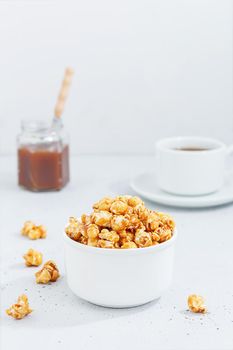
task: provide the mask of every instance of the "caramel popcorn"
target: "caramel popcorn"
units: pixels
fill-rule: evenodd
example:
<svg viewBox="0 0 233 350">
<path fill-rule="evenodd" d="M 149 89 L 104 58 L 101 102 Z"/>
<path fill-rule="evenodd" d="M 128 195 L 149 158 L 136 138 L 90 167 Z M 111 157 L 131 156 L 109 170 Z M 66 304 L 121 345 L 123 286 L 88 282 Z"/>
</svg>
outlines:
<svg viewBox="0 0 233 350">
<path fill-rule="evenodd" d="M 67 226 L 66 230 L 66 234 L 71 238 L 74 240 L 79 240 L 79 239 L 81 236 L 80 227 L 81 223 L 79 223 L 77 219 L 73 217 L 70 217 L 69 222 L 69 226 Z"/>
<path fill-rule="evenodd" d="M 111 228 L 115 231 L 119 232 L 126 229 L 128 225 L 129 221 L 125 216 L 121 215 L 114 215 L 111 221 Z"/>
<path fill-rule="evenodd" d="M 135 234 L 135 243 L 140 247 L 148 247 L 152 245 L 152 240 L 151 235 L 150 233 L 145 231 L 142 229 L 138 229 Z"/>
<path fill-rule="evenodd" d="M 96 225 L 106 227 L 110 227 L 111 219 L 112 219 L 112 215 L 111 213 L 107 211 L 102 210 L 98 212 L 95 212 L 91 215 L 91 219 Z"/>
<path fill-rule="evenodd" d="M 113 203 L 113 199 L 110 197 L 105 197 L 93 205 L 93 209 L 100 210 L 109 211 L 112 203 Z"/>
<path fill-rule="evenodd" d="M 137 248 L 137 247 L 136 243 L 135 243 L 131 241 L 132 242 L 126 242 L 123 244 L 122 244 L 121 248 L 124 249 L 126 249 Z"/>
<path fill-rule="evenodd" d="M 21 234 L 27 236 L 28 236 L 29 232 L 35 227 L 35 224 L 31 221 L 26 221 L 24 224 L 23 228 L 21 230 Z"/>
<path fill-rule="evenodd" d="M 41 270 L 35 273 L 36 279 L 36 283 L 39 283 L 46 284 L 49 282 L 55 282 L 60 276 L 59 271 L 56 265 L 52 260 L 46 262 Z"/>
<path fill-rule="evenodd" d="M 110 241 L 101 239 L 99 240 L 98 241 L 97 246 L 101 248 L 114 248 L 114 243 Z"/>
<path fill-rule="evenodd" d="M 138 197 L 134 196 L 136 197 L 132 197 L 128 198 L 128 205 L 132 207 L 135 207 L 140 204 L 143 204 L 142 200 Z"/>
<path fill-rule="evenodd" d="M 46 228 L 42 225 L 37 226 L 31 221 L 26 221 L 24 224 L 23 228 L 21 230 L 21 234 L 28 237 L 30 239 L 34 240 L 42 238 L 46 238 L 46 234 L 47 234 Z"/>
<path fill-rule="evenodd" d="M 82 223 L 87 225 L 88 224 L 92 223 L 91 222 L 91 220 L 89 216 L 85 214 L 82 214 L 81 219 Z"/>
<path fill-rule="evenodd" d="M 22 295 L 18 297 L 17 303 L 12 305 L 9 309 L 6 310 L 7 315 L 11 316 L 16 319 L 22 319 L 33 311 L 29 306 L 28 299 L 26 295 Z"/>
<path fill-rule="evenodd" d="M 124 203 L 126 202 L 119 200 L 117 200 L 113 202 L 110 208 L 110 211 L 115 214 L 120 215 L 125 214 L 127 211 L 128 207 L 127 203 Z"/>
<path fill-rule="evenodd" d="M 99 229 L 97 225 L 95 224 L 90 224 L 89 226 L 88 224 L 87 230 L 87 234 L 90 239 L 94 239 L 93 240 L 97 238 L 99 233 Z"/>
<path fill-rule="evenodd" d="M 103 198 L 93 205 L 93 211 L 90 215 L 82 214 L 81 220 L 71 217 L 65 231 L 70 238 L 82 244 L 103 248 L 120 248 L 124 249 L 137 248 L 142 248 L 160 244 L 168 240 L 172 237 L 175 226 L 173 219 L 168 215 L 163 213 L 150 210 L 146 208 L 144 203 L 139 197 L 125 196 L 117 196 L 116 198 L 106 197 Z"/>
<path fill-rule="evenodd" d="M 37 266 L 41 265 L 42 261 L 42 254 L 39 252 L 35 250 L 31 249 L 30 248 L 25 255 L 23 255 L 24 260 L 25 258 L 25 262 L 26 266 Z"/>
<path fill-rule="evenodd" d="M 102 229 L 100 233 L 99 234 L 99 238 L 115 243 L 119 241 L 119 236 L 116 232 L 112 230 L 112 231 L 107 230 L 109 229 Z"/>
<path fill-rule="evenodd" d="M 96 239 L 88 238 L 87 243 L 86 244 L 90 246 L 96 247 L 98 244 L 98 240 Z"/>
<path fill-rule="evenodd" d="M 189 310 L 195 313 L 206 313 L 207 311 L 207 309 L 205 305 L 204 304 L 204 300 L 202 296 L 197 295 L 193 294 L 188 297 L 188 304 Z"/>
</svg>

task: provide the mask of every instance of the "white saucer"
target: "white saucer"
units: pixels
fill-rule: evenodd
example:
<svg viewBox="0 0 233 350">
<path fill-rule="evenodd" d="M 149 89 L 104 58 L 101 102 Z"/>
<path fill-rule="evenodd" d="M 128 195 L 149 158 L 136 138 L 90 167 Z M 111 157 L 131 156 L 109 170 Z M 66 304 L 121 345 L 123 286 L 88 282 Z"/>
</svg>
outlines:
<svg viewBox="0 0 233 350">
<path fill-rule="evenodd" d="M 218 191 L 214 193 L 206 195 L 200 196 L 182 196 L 170 194 L 166 192 L 159 189 L 156 184 L 156 173 L 144 173 L 137 176 L 132 180 L 130 184 L 132 189 L 136 192 L 143 197 L 148 199 L 154 202 L 166 205 L 177 207 L 196 208 L 207 207 L 211 207 L 233 202 L 233 171 L 226 173 L 226 178 L 224 186 Z"/>
</svg>

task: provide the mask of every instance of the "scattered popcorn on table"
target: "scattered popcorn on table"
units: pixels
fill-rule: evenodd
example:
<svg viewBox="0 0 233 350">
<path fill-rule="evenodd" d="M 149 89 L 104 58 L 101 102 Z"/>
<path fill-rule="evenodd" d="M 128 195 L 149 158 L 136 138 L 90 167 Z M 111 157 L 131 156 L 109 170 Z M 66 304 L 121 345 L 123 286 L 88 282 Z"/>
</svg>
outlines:
<svg viewBox="0 0 233 350">
<path fill-rule="evenodd" d="M 35 273 L 36 279 L 36 283 L 39 283 L 46 284 L 50 282 L 55 282 L 60 276 L 59 271 L 56 265 L 53 261 L 49 260 L 51 261 L 47 261 L 42 268 L 42 269 Z"/>
<path fill-rule="evenodd" d="M 18 297 L 17 303 L 12 305 L 9 309 L 6 310 L 7 315 L 11 316 L 16 319 L 22 319 L 33 311 L 29 306 L 28 299 L 26 295 L 22 295 Z"/>
<path fill-rule="evenodd" d="M 204 304 L 204 300 L 202 296 L 197 295 L 193 294 L 188 297 L 188 304 L 189 310 L 195 313 L 206 313 L 207 311 L 207 309 L 205 305 Z"/>
<path fill-rule="evenodd" d="M 31 221 L 26 221 L 21 231 L 21 234 L 28 237 L 30 239 L 34 240 L 42 238 L 46 238 L 47 231 L 45 227 L 42 225 L 37 226 Z"/>
<path fill-rule="evenodd" d="M 70 238 L 82 244 L 103 248 L 119 248 L 126 249 L 147 247 L 163 243 L 172 237 L 175 226 L 173 219 L 169 215 L 162 213 L 153 211 L 146 208 L 144 203 L 139 197 L 125 196 L 118 196 L 115 198 L 105 197 L 93 205 L 94 211 L 89 215 L 83 214 L 80 219 L 71 217 L 65 231 Z"/>
<path fill-rule="evenodd" d="M 31 249 L 29 249 L 26 254 L 23 255 L 23 257 L 25 260 L 26 267 L 27 266 L 37 266 L 41 265 L 42 261 L 42 254 L 39 252 L 35 250 Z"/>
</svg>

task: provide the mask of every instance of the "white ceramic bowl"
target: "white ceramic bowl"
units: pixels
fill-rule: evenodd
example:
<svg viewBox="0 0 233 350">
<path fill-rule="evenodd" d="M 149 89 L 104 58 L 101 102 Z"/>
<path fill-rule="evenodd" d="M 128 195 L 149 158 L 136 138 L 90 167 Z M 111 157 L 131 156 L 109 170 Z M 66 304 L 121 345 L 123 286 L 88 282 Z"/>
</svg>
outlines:
<svg viewBox="0 0 233 350">
<path fill-rule="evenodd" d="M 120 308 L 138 306 L 144 304 L 160 297 L 164 291 L 168 289 L 172 281 L 173 263 L 174 247 L 177 235 L 176 229 L 171 239 L 161 244 L 145 248 L 127 249 L 110 249 L 91 247 L 77 242 L 71 239 L 64 233 L 65 253 L 65 261 L 67 281 L 70 288 L 77 296 L 92 303 L 103 306 L 108 307 Z"/>
</svg>

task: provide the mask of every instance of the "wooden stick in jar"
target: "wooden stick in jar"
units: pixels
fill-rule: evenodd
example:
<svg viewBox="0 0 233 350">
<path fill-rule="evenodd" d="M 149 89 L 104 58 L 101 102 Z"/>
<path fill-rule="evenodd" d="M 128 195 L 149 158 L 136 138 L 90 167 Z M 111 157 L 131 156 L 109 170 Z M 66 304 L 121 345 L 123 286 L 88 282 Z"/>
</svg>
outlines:
<svg viewBox="0 0 233 350">
<path fill-rule="evenodd" d="M 56 118 L 60 118 L 63 112 L 65 103 L 68 96 L 69 90 L 74 72 L 72 68 L 67 68 L 65 72 L 64 78 L 62 84 L 60 91 L 55 108 L 55 113 L 54 113 Z"/>
</svg>

